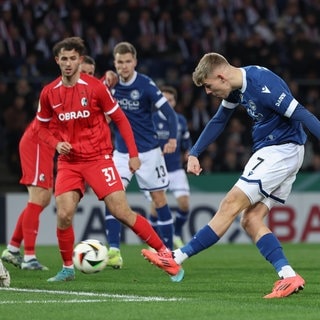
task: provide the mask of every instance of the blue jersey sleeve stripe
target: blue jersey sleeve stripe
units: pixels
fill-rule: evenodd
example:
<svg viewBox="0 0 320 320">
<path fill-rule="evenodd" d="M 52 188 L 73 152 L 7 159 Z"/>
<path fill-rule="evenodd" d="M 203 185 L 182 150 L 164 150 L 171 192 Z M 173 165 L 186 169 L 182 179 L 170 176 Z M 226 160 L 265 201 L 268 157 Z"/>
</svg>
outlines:
<svg viewBox="0 0 320 320">
<path fill-rule="evenodd" d="M 289 118 L 290 118 L 293 113 L 295 110 L 298 104 L 298 101 L 295 99 L 294 99 L 290 102 L 289 106 L 286 111 L 284 115 L 285 116 Z"/>
<path fill-rule="evenodd" d="M 167 99 L 164 97 L 162 97 L 162 98 L 158 100 L 155 104 L 156 107 L 159 108 L 165 103 L 167 102 Z"/>
<path fill-rule="evenodd" d="M 236 108 L 238 104 L 232 103 L 225 100 L 222 100 L 222 103 L 221 103 L 223 107 L 230 109 L 232 109 Z"/>
</svg>

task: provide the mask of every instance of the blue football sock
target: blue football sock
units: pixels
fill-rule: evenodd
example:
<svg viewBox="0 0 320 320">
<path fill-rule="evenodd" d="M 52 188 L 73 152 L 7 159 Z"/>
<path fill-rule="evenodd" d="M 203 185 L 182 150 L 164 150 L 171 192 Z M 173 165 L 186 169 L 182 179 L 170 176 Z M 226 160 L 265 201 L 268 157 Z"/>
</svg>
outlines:
<svg viewBox="0 0 320 320">
<path fill-rule="evenodd" d="M 160 208 L 156 208 L 156 210 L 158 218 L 158 230 L 162 240 L 167 247 L 172 250 L 173 248 L 173 221 L 171 213 L 168 205 L 166 203 L 166 205 Z"/>
<path fill-rule="evenodd" d="M 151 213 L 149 216 L 149 221 L 153 228 L 157 233 L 161 238 L 158 228 L 158 218 L 154 216 Z"/>
<path fill-rule="evenodd" d="M 182 228 L 186 221 L 187 221 L 188 217 L 188 211 L 183 211 L 179 209 L 177 209 L 177 212 L 174 224 L 174 234 L 177 236 L 182 237 Z"/>
<path fill-rule="evenodd" d="M 274 235 L 273 233 L 268 233 L 260 238 L 257 242 L 256 245 L 260 252 L 265 258 L 265 259 L 271 263 L 277 272 L 279 272 L 283 266 L 288 265 L 289 265 L 288 261 L 284 254 L 283 250 L 279 241 Z"/>
<path fill-rule="evenodd" d="M 120 248 L 121 228 L 121 223 L 111 215 L 108 209 L 106 207 L 105 212 L 105 226 L 107 241 L 110 247 L 116 248 Z"/>
<path fill-rule="evenodd" d="M 188 258 L 200 252 L 218 242 L 220 238 L 218 236 L 212 229 L 209 225 L 206 225 L 206 226 L 199 230 L 189 242 L 189 243 L 179 249 L 184 253 L 187 254 Z"/>
</svg>

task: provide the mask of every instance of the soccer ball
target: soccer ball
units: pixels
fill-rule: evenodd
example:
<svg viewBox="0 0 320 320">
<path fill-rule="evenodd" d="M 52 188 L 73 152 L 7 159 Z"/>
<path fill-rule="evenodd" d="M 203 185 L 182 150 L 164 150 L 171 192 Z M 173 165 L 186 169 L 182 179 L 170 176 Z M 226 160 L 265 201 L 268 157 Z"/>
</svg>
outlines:
<svg viewBox="0 0 320 320">
<path fill-rule="evenodd" d="M 73 258 L 72 256 L 74 266 L 80 271 L 86 274 L 90 274 L 99 272 L 103 270 L 106 266 L 108 261 L 108 252 L 106 247 L 100 241 L 92 239 L 88 239 L 82 241 L 76 245 L 73 251 Z"/>
</svg>

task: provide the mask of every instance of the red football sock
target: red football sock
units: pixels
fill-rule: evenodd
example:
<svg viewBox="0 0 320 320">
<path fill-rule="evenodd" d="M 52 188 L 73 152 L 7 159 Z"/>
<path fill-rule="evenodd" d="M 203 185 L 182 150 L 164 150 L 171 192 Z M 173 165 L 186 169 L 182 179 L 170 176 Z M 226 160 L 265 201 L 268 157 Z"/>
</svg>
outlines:
<svg viewBox="0 0 320 320">
<path fill-rule="evenodd" d="M 66 229 L 61 229 L 57 228 L 57 235 L 60 253 L 63 261 L 64 266 L 71 266 L 73 263 L 72 258 L 74 242 L 75 239 L 73 226 L 71 226 Z"/>
<path fill-rule="evenodd" d="M 39 226 L 39 217 L 44 208 L 40 205 L 29 202 L 24 212 L 24 215 L 22 223 L 23 234 L 24 244 L 24 254 L 27 255 L 34 255 L 35 253 L 35 247 Z"/>
<path fill-rule="evenodd" d="M 20 248 L 21 243 L 23 239 L 23 233 L 22 224 L 24 216 L 24 211 L 25 213 L 26 207 L 21 213 L 17 221 L 12 237 L 9 243 L 11 245 L 15 247 Z"/>
<path fill-rule="evenodd" d="M 161 251 L 166 249 L 166 248 L 162 241 L 157 234 L 148 221 L 142 216 L 138 214 L 137 213 L 137 218 L 135 223 L 131 229 L 144 241 L 151 247 L 158 251 Z"/>
</svg>

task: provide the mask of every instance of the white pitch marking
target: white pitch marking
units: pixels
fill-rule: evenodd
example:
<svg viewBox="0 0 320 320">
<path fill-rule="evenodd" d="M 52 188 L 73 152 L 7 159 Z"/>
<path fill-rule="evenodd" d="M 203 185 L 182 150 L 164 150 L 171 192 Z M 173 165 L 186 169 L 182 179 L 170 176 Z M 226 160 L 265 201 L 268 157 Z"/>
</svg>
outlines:
<svg viewBox="0 0 320 320">
<path fill-rule="evenodd" d="M 83 292 L 69 291 L 55 290 L 46 290 L 34 289 L 12 288 L 0 288 L 0 291 L 14 291 L 19 292 L 38 293 L 42 293 L 58 295 L 84 296 L 107 298 L 114 300 L 130 301 L 139 302 L 162 301 L 182 301 L 186 299 L 180 298 L 169 298 L 153 296 L 147 297 L 149 296 L 139 296 L 129 295 L 111 294 L 103 293 Z M 25 301 L 0 301 L 0 304 L 11 303 L 46 303 L 51 301 L 46 300 L 40 301 L 42 300 L 27 300 Z M 98 302 L 107 301 L 106 299 L 96 300 L 98 299 L 92 300 L 88 299 L 84 300 L 83 299 L 79 300 L 75 300 L 63 301 L 69 304 L 69 301 L 77 302 Z"/>
<path fill-rule="evenodd" d="M 65 303 L 98 303 L 110 301 L 111 300 L 102 299 L 98 300 L 98 299 L 89 300 L 91 299 L 83 300 L 84 299 L 77 300 L 73 299 L 71 300 L 63 300 L 65 301 L 57 300 L 28 300 L 24 301 L 18 300 L 20 301 L 14 300 L 4 301 L 0 301 L 0 305 L 3 304 L 34 304 L 45 303 L 43 304 L 52 303 L 60 303 L 58 304 Z"/>
</svg>

